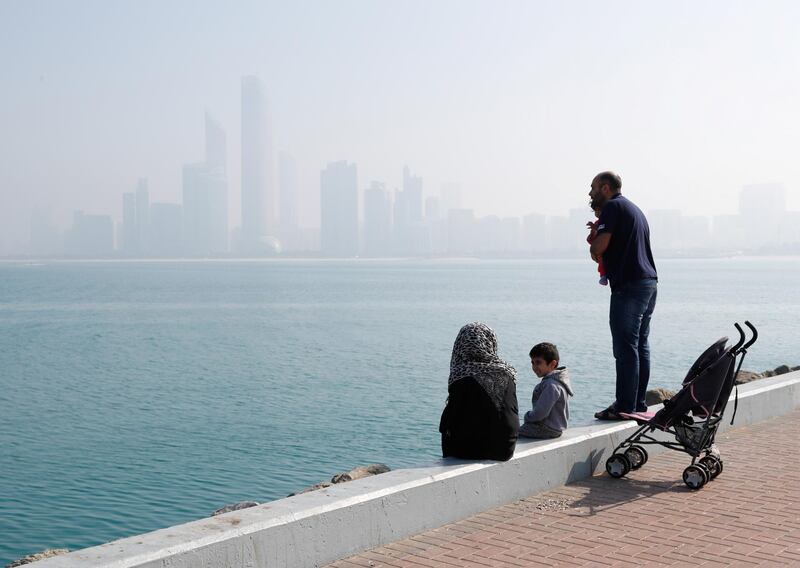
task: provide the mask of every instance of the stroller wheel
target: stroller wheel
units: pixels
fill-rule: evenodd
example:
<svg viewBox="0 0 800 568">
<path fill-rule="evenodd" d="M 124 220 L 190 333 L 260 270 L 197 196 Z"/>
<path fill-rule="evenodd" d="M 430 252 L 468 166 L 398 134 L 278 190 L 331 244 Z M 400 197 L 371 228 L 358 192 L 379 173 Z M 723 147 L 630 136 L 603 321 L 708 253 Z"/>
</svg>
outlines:
<svg viewBox="0 0 800 568">
<path fill-rule="evenodd" d="M 621 478 L 631 471 L 631 463 L 625 454 L 613 454 L 606 462 L 606 469 L 610 476 L 616 478 Z"/>
<path fill-rule="evenodd" d="M 640 446 L 633 445 L 625 451 L 625 455 L 630 463 L 632 470 L 636 470 L 643 466 L 648 461 L 648 455 L 645 449 Z"/>
<path fill-rule="evenodd" d="M 709 472 L 710 476 L 710 480 L 715 479 L 722 471 L 722 462 L 719 458 L 712 454 L 709 454 L 700 459 L 698 463 L 706 468 Z"/>
<path fill-rule="evenodd" d="M 695 490 L 699 489 L 707 483 L 709 478 L 709 475 L 705 467 L 694 465 L 690 465 L 683 471 L 683 481 L 690 489 Z"/>
</svg>

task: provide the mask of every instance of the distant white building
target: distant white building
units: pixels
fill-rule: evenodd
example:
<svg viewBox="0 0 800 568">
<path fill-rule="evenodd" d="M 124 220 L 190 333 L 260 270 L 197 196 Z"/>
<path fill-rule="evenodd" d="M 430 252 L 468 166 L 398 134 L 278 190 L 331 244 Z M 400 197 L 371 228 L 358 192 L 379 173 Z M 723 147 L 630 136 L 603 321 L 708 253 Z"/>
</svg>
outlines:
<svg viewBox="0 0 800 568">
<path fill-rule="evenodd" d="M 226 168 L 227 164 L 226 136 L 224 130 L 207 112 L 205 118 L 205 162 L 183 165 L 183 205 L 181 213 L 182 236 L 183 248 L 186 253 L 192 255 L 217 255 L 226 253 L 229 249 L 228 242 L 228 202 Z"/>
<path fill-rule="evenodd" d="M 279 234 L 284 250 L 294 250 L 297 244 L 299 225 L 299 190 L 297 166 L 296 160 L 287 153 L 281 152 L 279 156 L 278 177 L 279 199 Z"/>
<path fill-rule="evenodd" d="M 149 198 L 148 183 L 146 178 L 140 178 L 137 183 L 136 192 L 136 217 L 135 221 L 136 227 L 136 246 L 139 252 L 144 252 L 148 250 L 149 244 Z"/>
<path fill-rule="evenodd" d="M 403 167 L 403 183 L 401 191 L 396 192 L 393 209 L 393 232 L 396 252 L 401 255 L 428 254 L 426 234 L 423 225 L 423 180 L 420 176 L 412 174 L 408 166 Z"/>
<path fill-rule="evenodd" d="M 391 254 L 392 234 L 392 208 L 391 197 L 384 183 L 372 181 L 369 188 L 365 190 L 363 200 L 364 229 L 363 234 L 363 250 L 365 255 L 373 257 L 387 256 Z"/>
<path fill-rule="evenodd" d="M 184 251 L 191 255 L 213 255 L 226 253 L 228 249 L 227 188 L 225 179 L 221 172 L 210 167 L 205 163 L 183 165 L 183 198 L 182 221 Z"/>
<path fill-rule="evenodd" d="M 469 209 L 450 209 L 448 214 L 447 247 L 448 254 L 456 255 L 473 254 L 479 245 L 477 232 L 476 230 L 477 226 L 473 210 Z"/>
<path fill-rule="evenodd" d="M 150 232 L 151 246 L 150 251 L 152 255 L 172 257 L 183 255 L 182 205 L 172 203 L 151 203 L 150 208 Z"/>
<path fill-rule="evenodd" d="M 246 251 L 261 252 L 263 238 L 276 235 L 274 175 L 271 122 L 265 86 L 259 78 L 254 76 L 246 76 L 242 78 L 241 91 L 241 216 L 242 222 L 241 235 L 242 245 Z"/>
<path fill-rule="evenodd" d="M 782 235 L 786 206 L 786 189 L 780 184 L 756 184 L 744 186 L 740 194 L 739 212 L 742 218 L 741 230 L 743 234 L 742 239 L 748 244 L 748 248 L 759 248 L 765 246 L 774 246 L 779 244 L 784 240 Z"/>
<path fill-rule="evenodd" d="M 712 239 L 713 247 L 723 251 L 740 250 L 747 244 L 744 239 L 745 231 L 742 225 L 742 217 L 739 215 L 719 215 L 712 218 Z"/>
<path fill-rule="evenodd" d="M 547 220 L 544 214 L 531 213 L 522 218 L 522 250 L 529 253 L 540 253 L 548 249 L 548 239 Z"/>
<path fill-rule="evenodd" d="M 139 250 L 139 232 L 136 217 L 136 194 L 132 192 L 123 194 L 122 223 L 121 238 L 118 244 L 121 251 L 126 254 L 136 254 Z"/>
<path fill-rule="evenodd" d="M 682 248 L 682 238 L 681 234 L 682 230 L 682 216 L 680 211 L 676 209 L 665 209 L 661 210 L 653 210 L 648 212 L 647 217 L 650 230 L 650 238 L 651 246 L 654 251 L 663 251 L 665 250 L 674 251 Z"/>
<path fill-rule="evenodd" d="M 355 163 L 351 164 L 345 161 L 339 161 L 328 165 L 321 173 L 320 184 L 320 206 L 321 218 L 320 235 L 322 252 L 324 256 L 339 257 L 350 257 L 357 256 L 359 249 L 358 200 L 357 171 Z"/>
<path fill-rule="evenodd" d="M 67 236 L 66 243 L 66 252 L 73 255 L 94 257 L 112 255 L 114 250 L 114 224 L 110 215 L 88 215 L 81 211 L 75 211 L 73 218 L 73 225 Z"/>
</svg>

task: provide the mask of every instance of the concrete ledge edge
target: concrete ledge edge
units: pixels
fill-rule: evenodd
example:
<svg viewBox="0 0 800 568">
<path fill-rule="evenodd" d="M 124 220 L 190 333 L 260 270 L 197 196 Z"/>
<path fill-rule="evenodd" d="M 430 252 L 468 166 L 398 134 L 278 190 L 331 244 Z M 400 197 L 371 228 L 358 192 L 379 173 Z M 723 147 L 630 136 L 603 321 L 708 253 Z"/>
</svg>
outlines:
<svg viewBox="0 0 800 568">
<path fill-rule="evenodd" d="M 279 500 L 248 509 L 211 517 L 81 550 L 31 564 L 37 568 L 93 567 L 136 568 L 188 568 L 196 566 L 313 567 L 467 517 L 472 514 L 588 477 L 604 469 L 604 463 L 614 446 L 636 428 L 633 422 L 591 424 L 570 428 L 561 438 L 546 441 L 520 440 L 514 457 L 507 462 L 471 461 L 444 459 L 422 467 L 403 469 Z M 740 385 L 736 426 L 743 426 L 785 414 L 800 406 L 800 371 Z M 727 407 L 724 430 L 734 409 L 732 403 Z M 648 450 L 652 455 L 664 449 L 656 446 Z"/>
</svg>

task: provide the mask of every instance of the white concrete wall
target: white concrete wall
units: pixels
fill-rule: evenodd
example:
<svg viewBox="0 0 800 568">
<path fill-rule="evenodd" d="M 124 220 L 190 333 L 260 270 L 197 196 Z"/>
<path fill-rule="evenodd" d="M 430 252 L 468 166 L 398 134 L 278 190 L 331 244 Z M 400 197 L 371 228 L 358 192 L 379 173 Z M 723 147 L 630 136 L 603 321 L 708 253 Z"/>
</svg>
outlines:
<svg viewBox="0 0 800 568">
<path fill-rule="evenodd" d="M 137 568 L 258 567 L 313 567 L 450 522 L 469 515 L 577 480 L 604 470 L 604 463 L 616 444 L 635 430 L 634 422 L 618 422 L 571 428 L 559 440 L 519 442 L 514 457 L 508 462 L 471 462 L 448 459 L 423 467 L 398 470 L 316 491 L 94 547 L 32 564 L 37 568 L 92 567 Z M 755 382 L 740 387 L 737 427 L 784 414 L 800 405 L 800 371 Z M 660 446 L 648 446 L 649 454 L 659 453 Z M 725 414 L 729 419 L 734 406 L 730 403 Z M 675 479 L 680 480 L 682 471 L 675 470 Z"/>
</svg>

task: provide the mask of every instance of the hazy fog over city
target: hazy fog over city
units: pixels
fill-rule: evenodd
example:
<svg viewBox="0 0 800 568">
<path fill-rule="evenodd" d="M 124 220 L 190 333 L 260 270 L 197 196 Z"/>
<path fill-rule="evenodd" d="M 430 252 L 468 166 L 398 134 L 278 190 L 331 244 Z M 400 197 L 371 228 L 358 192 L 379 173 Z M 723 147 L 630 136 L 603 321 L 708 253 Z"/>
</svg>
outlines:
<svg viewBox="0 0 800 568">
<path fill-rule="evenodd" d="M 0 2 L 0 125 L 0 255 L 175 256 L 299 254 L 335 256 L 584 253 L 589 183 L 596 172 L 612 168 L 623 177 L 623 192 L 648 213 L 655 247 L 683 254 L 714 251 L 796 252 L 800 251 L 800 50 L 798 2 L 479 2 L 475 1 L 163 2 L 73 2 L 9 1 Z"/>
</svg>

